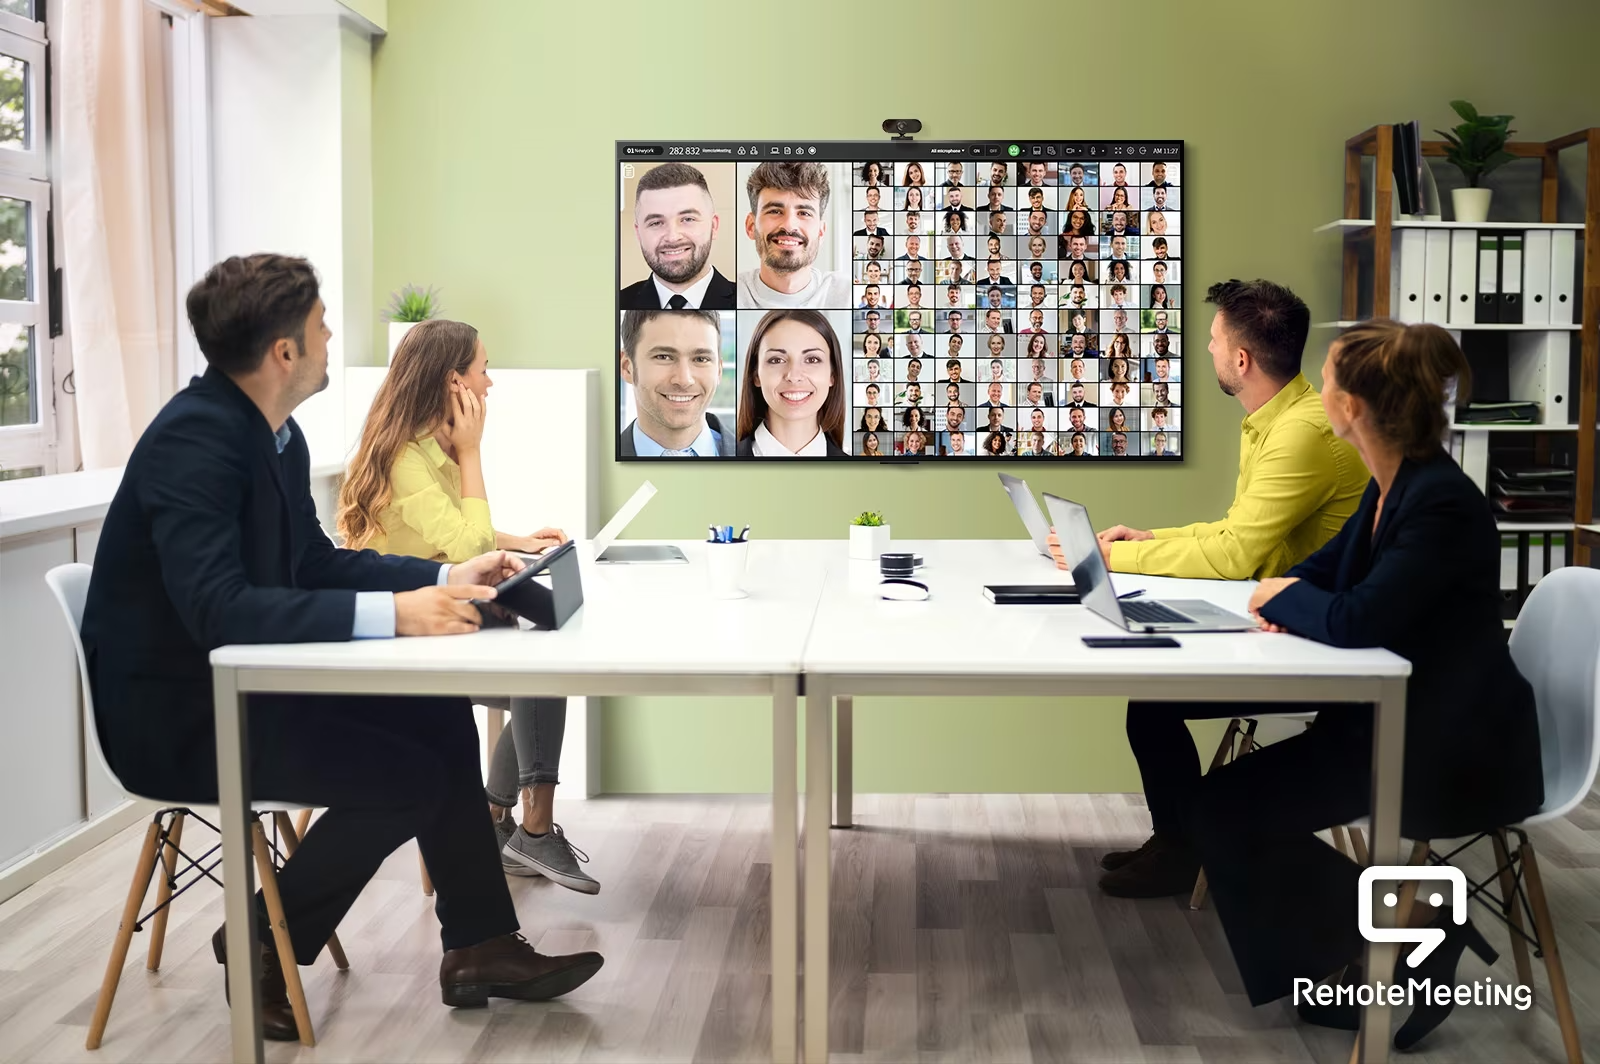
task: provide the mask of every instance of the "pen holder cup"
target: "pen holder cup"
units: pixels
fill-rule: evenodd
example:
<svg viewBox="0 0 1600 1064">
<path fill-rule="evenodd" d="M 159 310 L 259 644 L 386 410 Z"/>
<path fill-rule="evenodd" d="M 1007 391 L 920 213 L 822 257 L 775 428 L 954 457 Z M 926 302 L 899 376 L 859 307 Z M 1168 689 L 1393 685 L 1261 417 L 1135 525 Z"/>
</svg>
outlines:
<svg viewBox="0 0 1600 1064">
<path fill-rule="evenodd" d="M 746 581 L 749 547 L 749 541 L 737 541 L 728 543 L 710 542 L 706 544 L 707 568 L 710 593 L 714 599 L 737 599 L 747 597 Z"/>
</svg>

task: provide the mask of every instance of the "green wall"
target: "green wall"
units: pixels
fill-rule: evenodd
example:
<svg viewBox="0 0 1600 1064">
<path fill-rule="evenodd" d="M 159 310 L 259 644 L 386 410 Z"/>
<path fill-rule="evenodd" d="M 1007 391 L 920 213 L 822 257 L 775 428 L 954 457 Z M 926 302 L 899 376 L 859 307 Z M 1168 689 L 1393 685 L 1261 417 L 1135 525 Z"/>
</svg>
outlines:
<svg viewBox="0 0 1600 1064">
<path fill-rule="evenodd" d="M 1600 121 L 1600 104 L 1587 75 L 1600 34 L 1600 4 L 1534 3 L 1518 8 L 1484 0 L 1209 0 L 1205 3 L 1150 0 L 1116 9 L 1080 0 L 988 5 L 937 0 L 874 9 L 828 0 L 782 6 L 723 0 L 557 4 L 526 0 L 388 0 L 387 37 L 376 47 L 373 95 L 375 287 L 379 297 L 408 281 L 442 286 L 447 313 L 478 325 L 500 366 L 602 367 L 607 411 L 612 398 L 613 217 L 612 141 L 625 137 L 878 138 L 883 117 L 921 117 L 928 139 L 1006 136 L 1184 138 L 1187 300 L 1196 307 L 1211 279 L 1269 276 L 1304 294 L 1317 320 L 1337 318 L 1338 246 L 1309 231 L 1340 213 L 1343 139 L 1375 123 L 1416 117 L 1427 131 L 1450 122 L 1452 97 L 1516 116 L 1519 135 L 1540 140 Z M 1137 789 L 1118 704 L 1104 702 L 904 700 L 857 705 L 859 789 L 1057 791 Z M 648 474 L 662 492 L 629 532 L 654 537 L 696 537 L 708 514 L 734 512 L 770 537 L 837 538 L 853 512 L 885 509 L 899 537 L 1016 537 L 1020 531 L 986 467 L 740 468 L 637 467 L 604 463 L 601 511 L 616 508 Z M 604 778 L 607 791 L 755 791 L 770 784 L 763 707 L 748 702 L 616 700 L 605 711 Z M 1184 465 L 1128 471 L 1034 465 L 1031 485 L 1085 501 L 1100 524 L 1165 525 L 1221 513 L 1232 493 L 1240 408 L 1219 391 L 1193 385 L 1186 394 Z M 1306 369 L 1315 381 L 1327 335 L 1314 333 Z M 1204 380 L 1206 353 L 1189 351 L 1188 379 Z"/>
</svg>

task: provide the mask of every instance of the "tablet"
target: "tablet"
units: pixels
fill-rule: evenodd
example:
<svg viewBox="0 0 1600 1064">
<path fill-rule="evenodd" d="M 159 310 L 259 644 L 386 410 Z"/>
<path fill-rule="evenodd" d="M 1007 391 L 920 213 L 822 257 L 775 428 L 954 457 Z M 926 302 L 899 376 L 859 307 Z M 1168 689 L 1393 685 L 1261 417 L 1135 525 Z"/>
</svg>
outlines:
<svg viewBox="0 0 1600 1064">
<path fill-rule="evenodd" d="M 532 558 L 524 568 L 496 585 L 496 598 L 479 606 L 498 606 L 527 619 L 538 628 L 559 629 L 584 603 L 575 542 L 569 541 Z M 535 578 L 548 576 L 548 585 Z"/>
</svg>

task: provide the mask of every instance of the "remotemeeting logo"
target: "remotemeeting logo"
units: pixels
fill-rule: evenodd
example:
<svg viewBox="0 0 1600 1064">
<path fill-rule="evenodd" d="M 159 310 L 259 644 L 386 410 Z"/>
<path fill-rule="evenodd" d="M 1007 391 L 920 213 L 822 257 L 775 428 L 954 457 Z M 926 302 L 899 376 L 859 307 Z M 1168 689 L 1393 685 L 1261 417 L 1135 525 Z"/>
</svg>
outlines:
<svg viewBox="0 0 1600 1064">
<path fill-rule="evenodd" d="M 1386 1003 L 1394 1007 L 1409 1007 L 1419 1002 L 1438 1005 L 1509 1005 L 1526 1012 L 1532 1006 L 1532 987 L 1520 984 L 1496 984 L 1490 976 L 1478 982 L 1455 985 L 1405 977 L 1407 969 L 1417 969 L 1447 937 L 1444 930 L 1437 928 L 1376 927 L 1373 918 L 1373 884 L 1378 881 L 1444 882 L 1448 885 L 1451 920 L 1463 926 L 1469 917 L 1465 874 L 1456 867 L 1372 866 L 1362 871 L 1358 887 L 1358 925 L 1363 936 L 1373 943 L 1412 943 L 1416 945 L 1396 971 L 1395 983 L 1376 982 L 1357 986 L 1318 984 L 1313 979 L 1295 978 L 1291 997 L 1295 1004 L 1337 1005 Z M 1398 896 L 1392 891 L 1384 893 L 1382 903 L 1388 910 L 1398 907 Z M 1444 905 L 1445 897 L 1435 890 L 1426 899 L 1436 910 Z"/>
</svg>

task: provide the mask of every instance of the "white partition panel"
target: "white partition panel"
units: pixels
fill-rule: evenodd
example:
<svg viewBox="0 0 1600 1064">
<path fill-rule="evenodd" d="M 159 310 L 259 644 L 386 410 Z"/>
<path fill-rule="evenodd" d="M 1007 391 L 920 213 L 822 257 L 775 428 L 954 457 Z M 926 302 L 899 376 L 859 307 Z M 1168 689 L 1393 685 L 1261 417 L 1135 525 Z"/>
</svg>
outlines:
<svg viewBox="0 0 1600 1064">
<path fill-rule="evenodd" d="M 496 369 L 491 374 L 495 387 L 490 391 L 483 446 L 484 477 L 497 530 L 524 535 L 545 526 L 561 527 L 574 538 L 588 538 L 599 530 L 600 390 L 599 372 L 592 369 Z M 600 792 L 600 714 L 598 701 L 572 697 L 560 767 L 563 797 L 591 796 Z M 344 405 L 346 460 L 353 454 L 374 395 L 387 372 L 387 367 L 355 367 L 345 370 Z"/>
</svg>

